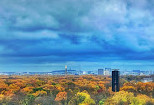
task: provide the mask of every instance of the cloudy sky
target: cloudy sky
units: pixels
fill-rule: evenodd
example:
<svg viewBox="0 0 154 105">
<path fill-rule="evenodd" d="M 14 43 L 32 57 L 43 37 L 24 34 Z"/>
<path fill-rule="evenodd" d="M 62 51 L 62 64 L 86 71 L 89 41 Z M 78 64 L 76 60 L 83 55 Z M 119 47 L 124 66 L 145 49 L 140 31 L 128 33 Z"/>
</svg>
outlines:
<svg viewBox="0 0 154 105">
<path fill-rule="evenodd" d="M 92 70 L 105 67 L 111 67 L 125 69 L 131 68 L 132 69 L 154 69 L 154 22 L 154 0 L 0 0 L 0 71 L 21 71 L 25 70 L 34 71 L 47 71 L 64 68 L 65 63 L 66 64 L 75 69 Z"/>
</svg>

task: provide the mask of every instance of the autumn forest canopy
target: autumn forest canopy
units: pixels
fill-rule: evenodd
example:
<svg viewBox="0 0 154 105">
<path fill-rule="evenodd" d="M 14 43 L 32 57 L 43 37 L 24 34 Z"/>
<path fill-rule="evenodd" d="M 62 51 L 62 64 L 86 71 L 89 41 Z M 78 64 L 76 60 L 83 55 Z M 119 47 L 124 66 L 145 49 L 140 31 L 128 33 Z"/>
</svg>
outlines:
<svg viewBox="0 0 154 105">
<path fill-rule="evenodd" d="M 154 103 L 154 84 L 153 82 L 149 82 L 145 83 L 141 82 L 142 76 L 128 76 L 121 77 L 120 81 L 120 85 L 121 87 L 119 92 L 112 92 L 111 85 L 111 78 L 106 76 L 99 76 L 89 75 L 75 76 L 71 75 L 65 76 L 38 75 L 28 76 L 17 76 L 13 75 L 15 76 L 1 76 L 0 79 L 0 105 L 153 105 Z M 129 80 L 130 77 L 134 79 L 135 80 Z"/>
</svg>

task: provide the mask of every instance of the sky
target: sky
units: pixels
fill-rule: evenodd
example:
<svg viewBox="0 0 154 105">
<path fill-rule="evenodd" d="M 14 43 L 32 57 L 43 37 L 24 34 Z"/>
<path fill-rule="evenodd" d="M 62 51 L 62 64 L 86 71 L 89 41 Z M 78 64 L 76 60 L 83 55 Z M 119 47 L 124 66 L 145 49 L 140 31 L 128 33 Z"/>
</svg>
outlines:
<svg viewBox="0 0 154 105">
<path fill-rule="evenodd" d="M 0 71 L 50 71 L 55 70 L 64 69 L 64 65 L 68 65 L 71 69 L 90 70 L 95 70 L 106 67 L 119 68 L 122 70 L 130 70 L 134 69 L 153 70 L 154 68 L 154 0 L 0 0 Z"/>
</svg>

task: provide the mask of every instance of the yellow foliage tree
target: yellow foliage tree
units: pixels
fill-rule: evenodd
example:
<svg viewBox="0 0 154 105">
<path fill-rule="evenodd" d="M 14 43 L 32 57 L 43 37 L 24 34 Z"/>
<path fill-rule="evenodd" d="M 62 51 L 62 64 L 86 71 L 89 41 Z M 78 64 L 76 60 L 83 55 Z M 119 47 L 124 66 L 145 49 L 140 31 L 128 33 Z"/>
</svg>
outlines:
<svg viewBox="0 0 154 105">
<path fill-rule="evenodd" d="M 31 95 L 33 95 L 37 97 L 38 96 L 47 95 L 47 92 L 42 90 L 38 90 L 40 91 L 36 91 L 36 92 Z"/>
<path fill-rule="evenodd" d="M 87 91 L 82 91 L 84 92 L 78 92 L 76 96 L 72 98 L 68 104 L 69 105 L 95 105 L 95 101 L 91 98 Z"/>
<path fill-rule="evenodd" d="M 116 93 L 112 96 L 114 97 L 109 98 L 106 100 L 104 105 L 146 105 L 147 101 L 148 102 L 154 103 L 154 99 L 151 98 L 145 95 L 141 95 L 141 93 L 139 96 L 138 94 L 136 98 L 133 93 L 129 92 L 121 91 Z"/>
</svg>

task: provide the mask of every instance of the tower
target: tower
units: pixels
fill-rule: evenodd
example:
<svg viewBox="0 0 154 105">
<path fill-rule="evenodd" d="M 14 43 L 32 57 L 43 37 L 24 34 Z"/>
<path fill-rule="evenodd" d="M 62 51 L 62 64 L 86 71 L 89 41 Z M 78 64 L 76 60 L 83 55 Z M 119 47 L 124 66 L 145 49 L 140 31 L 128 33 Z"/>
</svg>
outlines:
<svg viewBox="0 0 154 105">
<path fill-rule="evenodd" d="M 67 65 L 65 65 L 65 75 L 67 75 Z"/>
<path fill-rule="evenodd" d="M 114 92 L 118 92 L 120 90 L 119 79 L 119 71 L 118 70 L 120 69 L 113 69 L 112 74 L 112 91 Z"/>
</svg>

